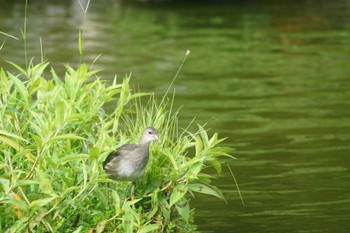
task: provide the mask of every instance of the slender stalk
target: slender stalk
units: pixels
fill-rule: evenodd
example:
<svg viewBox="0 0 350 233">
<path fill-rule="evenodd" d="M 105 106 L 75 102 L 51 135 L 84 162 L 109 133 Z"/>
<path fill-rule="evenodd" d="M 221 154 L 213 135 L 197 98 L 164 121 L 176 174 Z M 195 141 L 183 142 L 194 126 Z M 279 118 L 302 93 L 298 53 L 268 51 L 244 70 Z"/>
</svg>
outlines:
<svg viewBox="0 0 350 233">
<path fill-rule="evenodd" d="M 13 39 L 18 40 L 20 40 L 18 38 L 10 34 L 0 31 L 0 34 L 4 35 Z"/>
<path fill-rule="evenodd" d="M 80 63 L 82 63 L 82 59 L 84 48 L 84 41 L 86 30 L 86 18 L 88 10 L 90 4 L 90 0 L 87 1 L 86 6 L 80 1 L 82 0 L 78 0 L 78 2 L 80 6 L 83 13 L 83 23 L 82 28 L 83 29 L 79 30 L 79 34 L 78 45 L 80 57 Z"/>
<path fill-rule="evenodd" d="M 228 164 L 227 165 L 227 166 L 232 176 L 237 188 L 238 192 L 239 195 L 243 206 L 245 206 L 245 204 L 239 188 L 238 184 L 233 172 Z"/>
<path fill-rule="evenodd" d="M 171 82 L 160 103 L 160 106 L 162 106 L 170 90 L 178 76 L 187 58 L 190 53 L 190 50 L 187 50 L 185 55 L 175 75 Z"/>
<path fill-rule="evenodd" d="M 28 0 L 25 1 L 24 23 L 22 32 L 22 36 L 24 45 L 24 55 L 26 67 L 27 68 L 29 67 L 27 53 L 27 18 L 28 4 Z"/>
<path fill-rule="evenodd" d="M 44 61 L 44 57 L 43 48 L 42 39 L 41 36 L 39 41 L 40 43 L 41 60 L 42 64 Z"/>
</svg>

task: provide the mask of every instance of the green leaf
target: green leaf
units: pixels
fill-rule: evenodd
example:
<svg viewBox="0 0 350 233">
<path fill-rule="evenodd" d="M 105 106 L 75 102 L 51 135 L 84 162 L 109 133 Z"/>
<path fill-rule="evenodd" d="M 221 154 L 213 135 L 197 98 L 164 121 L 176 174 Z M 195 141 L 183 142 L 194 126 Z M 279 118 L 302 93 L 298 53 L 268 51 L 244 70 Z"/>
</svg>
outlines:
<svg viewBox="0 0 350 233">
<path fill-rule="evenodd" d="M 197 124 L 199 129 L 199 133 L 201 137 L 204 147 L 204 148 L 208 148 L 209 147 L 208 144 L 208 136 L 206 131 L 201 125 Z"/>
<path fill-rule="evenodd" d="M 13 194 L 10 194 L 7 199 L 2 200 L 2 203 L 12 204 L 13 205 L 17 207 L 15 208 L 19 208 L 22 211 L 27 211 L 27 203 L 25 201 L 21 200 L 13 199 L 15 198 Z"/>
<path fill-rule="evenodd" d="M 53 79 L 54 80 L 56 85 L 57 85 L 57 87 L 61 85 L 62 84 L 63 84 L 62 80 L 60 79 L 53 68 L 51 68 L 51 72 Z"/>
<path fill-rule="evenodd" d="M 179 184 L 177 184 L 172 193 L 170 197 L 170 207 L 174 205 L 176 203 L 187 193 L 188 189 L 189 188 L 185 185 L 181 183 Z"/>
<path fill-rule="evenodd" d="M 64 84 L 65 90 L 70 99 L 75 100 L 76 95 L 76 91 L 75 89 L 76 83 L 74 81 L 74 77 L 72 77 L 72 75 L 68 73 L 66 73 L 65 78 L 65 80 Z"/>
<path fill-rule="evenodd" d="M 191 165 L 187 172 L 187 177 L 190 179 L 196 179 L 198 175 L 199 171 L 200 172 L 203 167 L 203 159 L 197 160 L 199 159 L 195 159 L 195 157 L 192 159 L 194 163 Z"/>
<path fill-rule="evenodd" d="M 72 186 L 64 190 L 64 191 L 62 195 L 64 196 L 68 194 L 70 192 L 80 189 L 80 187 L 78 186 Z"/>
<path fill-rule="evenodd" d="M 42 193 L 44 193 L 48 195 L 56 195 L 53 190 L 52 185 L 51 187 L 51 182 L 47 175 L 39 170 L 40 169 L 36 169 L 36 172 L 39 178 L 40 184 L 39 182 L 39 187 Z"/>
<path fill-rule="evenodd" d="M 47 62 L 45 63 L 40 63 L 36 65 L 32 68 L 32 72 L 31 75 L 32 81 L 34 81 L 38 79 L 43 73 L 49 63 Z"/>
<path fill-rule="evenodd" d="M 212 147 L 216 145 L 217 143 L 218 138 L 218 134 L 216 133 L 215 132 L 209 141 L 208 144 L 209 147 Z"/>
<path fill-rule="evenodd" d="M 112 190 L 112 197 L 114 202 L 113 205 L 115 209 L 115 215 L 117 216 L 119 215 L 121 210 L 120 203 L 120 198 L 118 194 L 115 190 Z"/>
<path fill-rule="evenodd" d="M 222 142 L 226 140 L 228 138 L 224 138 L 218 139 L 218 133 L 214 133 L 214 134 L 210 140 L 209 141 L 209 147 L 213 147 Z"/>
<path fill-rule="evenodd" d="M 34 208 L 41 207 L 47 205 L 53 201 L 53 200 L 57 198 L 55 197 L 50 197 L 46 198 L 35 200 L 30 203 L 30 208 Z"/>
<path fill-rule="evenodd" d="M 45 85 L 46 81 L 47 80 L 41 79 L 37 79 L 39 80 L 32 81 L 30 87 L 30 95 L 32 95 L 36 92 L 43 86 L 45 86 L 41 83 L 44 83 Z M 38 95 L 39 97 L 39 94 Z"/>
<path fill-rule="evenodd" d="M 0 182 L 3 188 L 3 191 L 8 192 L 9 191 L 10 181 L 7 179 L 2 178 L 1 177 Z"/>
<path fill-rule="evenodd" d="M 88 68 L 86 64 L 87 63 L 83 63 L 78 67 L 77 74 L 77 80 L 76 80 L 79 85 L 79 86 L 76 87 L 79 92 L 80 90 L 80 89 L 85 80 L 88 80 Z"/>
<path fill-rule="evenodd" d="M 97 160 L 101 153 L 99 149 L 97 147 L 93 147 L 89 149 L 89 158 L 92 160 Z"/>
<path fill-rule="evenodd" d="M 128 204 L 124 203 L 123 208 L 125 212 L 122 219 L 122 223 L 124 231 L 122 232 L 129 233 L 133 233 L 134 223 L 134 216 L 133 211 Z"/>
<path fill-rule="evenodd" d="M 82 55 L 83 53 L 83 38 L 82 33 L 79 29 L 78 45 L 79 50 L 79 54 Z"/>
<path fill-rule="evenodd" d="M 37 151 L 38 150 L 42 150 L 42 146 L 43 146 L 42 144 L 43 142 L 41 138 L 42 137 L 36 136 L 38 135 L 31 134 L 32 139 L 34 139 Z"/>
<path fill-rule="evenodd" d="M 83 226 L 79 226 L 73 233 L 78 233 L 82 232 L 83 228 Z"/>
<path fill-rule="evenodd" d="M 57 122 L 59 125 L 63 125 L 64 121 L 65 123 L 65 118 L 66 108 L 65 103 L 63 101 L 59 101 L 56 103 L 55 110 L 55 116 L 57 120 Z"/>
<path fill-rule="evenodd" d="M 166 152 L 165 154 L 169 159 L 173 167 L 173 170 L 176 170 L 174 171 L 178 170 L 178 166 L 176 161 L 172 153 L 170 153 Z"/>
<path fill-rule="evenodd" d="M 0 134 L 3 135 L 13 138 L 14 138 L 18 139 L 27 143 L 29 143 L 29 141 L 20 136 L 14 134 L 1 130 L 0 129 Z"/>
<path fill-rule="evenodd" d="M 21 218 L 12 225 L 10 229 L 6 230 L 6 232 L 14 233 L 17 232 L 25 232 L 25 228 L 28 226 L 28 222 L 30 221 L 28 217 L 24 216 Z"/>
<path fill-rule="evenodd" d="M 147 214 L 147 218 L 150 219 L 154 217 L 154 216 L 157 212 L 159 208 L 158 203 L 158 198 L 159 188 L 158 188 L 154 191 L 153 192 L 151 198 L 151 203 L 152 207 L 151 212 L 150 210 Z"/>
<path fill-rule="evenodd" d="M 24 148 L 19 144 L 11 139 L 7 137 L 0 135 L 0 141 L 1 141 L 10 146 L 18 151 Z"/>
<path fill-rule="evenodd" d="M 179 214 L 186 223 L 188 223 L 190 215 L 190 210 L 189 205 L 187 199 L 183 197 L 183 198 L 180 199 L 176 205 L 175 205 L 177 210 Z"/>
<path fill-rule="evenodd" d="M 63 134 L 61 135 L 55 136 L 51 138 L 49 138 L 51 139 L 47 141 L 49 142 L 60 141 L 60 140 L 73 139 L 82 140 L 86 140 L 86 139 L 77 135 L 73 134 Z"/>
<path fill-rule="evenodd" d="M 220 162 L 216 159 L 210 159 L 209 162 L 215 169 L 217 173 L 217 174 L 221 174 L 222 170 L 222 167 Z"/>
<path fill-rule="evenodd" d="M 130 95 L 130 91 L 129 82 L 130 78 L 127 77 L 123 79 L 123 83 L 122 90 L 120 93 L 120 97 L 119 98 L 117 107 L 114 114 L 118 117 L 120 116 L 124 108 L 124 105 L 126 105 L 129 99 Z M 114 126 L 114 130 L 116 130 L 115 127 L 117 126 Z"/>
<path fill-rule="evenodd" d="M 63 165 L 64 164 L 68 162 L 73 160 L 88 159 L 89 156 L 86 154 L 69 154 L 71 155 L 67 155 L 60 159 L 60 161 Z"/>
<path fill-rule="evenodd" d="M 158 198 L 159 200 L 159 204 L 162 214 L 166 221 L 170 221 L 170 207 L 165 196 L 162 193 L 161 196 L 160 194 Z"/>
<path fill-rule="evenodd" d="M 195 183 L 193 184 L 189 184 L 188 187 L 192 191 L 200 193 L 214 196 L 224 200 L 224 198 L 222 194 L 219 190 L 214 190 L 214 189 L 203 184 Z"/>
<path fill-rule="evenodd" d="M 135 199 L 128 201 L 127 202 L 128 205 L 131 206 L 142 200 L 142 198 L 138 198 L 140 199 Z"/>
<path fill-rule="evenodd" d="M 36 185 L 40 184 L 40 182 L 35 180 L 19 180 L 18 182 L 17 180 L 15 187 L 20 187 L 28 185 Z"/>
<path fill-rule="evenodd" d="M 136 232 L 138 233 L 142 233 L 153 232 L 158 229 L 159 229 L 160 225 L 156 224 L 149 224 L 147 225 L 142 227 Z"/>
<path fill-rule="evenodd" d="M 9 138 L 4 136 L 0 135 L 0 141 L 1 141 L 10 146 L 18 151 L 22 151 L 24 149 L 21 145 Z M 31 161 L 34 162 L 34 160 L 35 160 L 33 155 L 29 152 L 27 153 L 25 153 L 26 158 Z"/>
<path fill-rule="evenodd" d="M 107 220 L 103 220 L 99 222 L 98 223 L 96 229 L 96 233 L 102 233 L 104 231 L 106 223 L 107 223 Z"/>
<path fill-rule="evenodd" d="M 131 100 L 133 98 L 138 98 L 146 96 L 151 96 L 154 94 L 152 93 L 135 93 L 130 96 Z"/>
<path fill-rule="evenodd" d="M 228 154 L 229 153 L 232 151 L 232 148 L 228 147 L 214 147 L 216 148 L 212 148 L 207 152 L 207 156 L 210 157 L 218 157 L 222 156 L 229 157 L 235 159 L 234 157 Z"/>
<path fill-rule="evenodd" d="M 25 106 L 29 106 L 29 94 L 27 89 L 21 80 L 19 79 L 15 76 L 10 74 L 9 77 L 13 82 L 15 85 L 16 89 L 19 93 L 22 99 L 22 101 L 27 105 Z"/>
<path fill-rule="evenodd" d="M 86 75 L 88 76 L 86 77 L 90 77 L 95 75 L 103 70 L 104 69 L 95 69 L 93 70 L 89 70 Z M 92 84 L 96 84 L 96 83 L 92 83 Z M 100 83 L 98 83 L 98 84 L 102 84 Z"/>
<path fill-rule="evenodd" d="M 28 75 L 27 70 L 26 72 L 23 68 L 16 64 L 12 62 L 8 61 L 5 61 L 8 63 L 15 67 L 15 68 L 27 77 L 28 77 Z"/>
<path fill-rule="evenodd" d="M 0 163 L 0 170 L 5 169 L 3 168 L 7 168 L 10 166 L 7 164 L 2 163 L 1 165 Z"/>
<path fill-rule="evenodd" d="M 200 156 L 203 150 L 203 145 L 201 137 L 198 135 L 196 135 L 195 140 L 195 154 L 196 156 Z"/>
</svg>

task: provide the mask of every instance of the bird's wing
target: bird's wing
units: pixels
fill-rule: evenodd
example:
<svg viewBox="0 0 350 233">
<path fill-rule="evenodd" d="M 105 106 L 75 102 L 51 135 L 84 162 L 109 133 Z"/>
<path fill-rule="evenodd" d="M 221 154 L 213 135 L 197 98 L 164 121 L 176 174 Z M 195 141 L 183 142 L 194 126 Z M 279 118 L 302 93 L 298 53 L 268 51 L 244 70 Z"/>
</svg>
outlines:
<svg viewBox="0 0 350 233">
<path fill-rule="evenodd" d="M 114 159 L 121 155 L 126 155 L 130 153 L 137 148 L 137 145 L 135 144 L 125 144 L 110 153 L 107 157 L 103 163 L 103 167 Z"/>
</svg>

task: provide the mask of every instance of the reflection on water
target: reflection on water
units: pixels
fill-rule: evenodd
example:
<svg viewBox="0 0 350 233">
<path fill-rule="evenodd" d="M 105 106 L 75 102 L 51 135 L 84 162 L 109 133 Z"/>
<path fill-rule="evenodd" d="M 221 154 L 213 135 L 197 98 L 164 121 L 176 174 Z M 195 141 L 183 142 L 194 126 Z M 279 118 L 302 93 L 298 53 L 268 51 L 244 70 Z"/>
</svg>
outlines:
<svg viewBox="0 0 350 233">
<path fill-rule="evenodd" d="M 145 91 L 154 91 L 161 96 L 166 90 L 187 49 L 192 52 L 176 82 L 177 106 L 183 105 L 181 123 L 184 127 L 195 115 L 200 123 L 208 122 L 208 126 L 228 138 L 227 144 L 236 148 L 237 161 L 228 161 L 238 180 L 246 205 L 242 206 L 233 181 L 227 169 L 217 183 L 226 193 L 228 205 L 214 198 L 197 196 L 193 203 L 198 212 L 197 223 L 202 231 L 221 232 L 346 232 L 350 210 L 350 175 L 349 171 L 350 163 L 350 77 L 350 0 L 328 1 L 270 1 L 262 3 L 254 1 L 242 1 L 214 3 L 187 3 L 139 4 L 122 1 L 92 1 L 86 22 L 87 27 L 83 60 L 89 63 L 102 54 L 93 66 L 105 69 L 101 72 L 102 78 L 122 77 L 132 71 L 133 82 Z M 28 16 L 28 55 L 40 60 L 40 49 L 39 36 L 42 40 L 44 55 L 56 69 L 63 71 L 63 63 L 77 64 L 80 58 L 77 48 L 78 28 L 82 28 L 83 23 L 80 7 L 75 1 L 54 1 L 30 0 Z M 20 38 L 20 30 L 24 9 L 22 1 L 0 3 L 0 30 Z M 23 43 L 1 35 L 0 42 L 7 40 L 0 53 L 0 65 L 9 67 L 3 60 L 9 60 L 23 64 Z"/>
</svg>

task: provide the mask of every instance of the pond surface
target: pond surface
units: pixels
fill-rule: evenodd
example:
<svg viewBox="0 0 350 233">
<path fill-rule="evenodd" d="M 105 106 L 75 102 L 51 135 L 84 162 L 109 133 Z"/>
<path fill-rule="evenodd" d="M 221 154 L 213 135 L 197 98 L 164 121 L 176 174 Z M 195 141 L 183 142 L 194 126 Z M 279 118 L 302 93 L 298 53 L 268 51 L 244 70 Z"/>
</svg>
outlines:
<svg viewBox="0 0 350 233">
<path fill-rule="evenodd" d="M 177 106 L 183 106 L 180 123 L 184 127 L 196 116 L 197 121 L 228 138 L 225 144 L 236 148 L 234 154 L 237 159 L 228 161 L 236 177 L 245 202 L 243 207 L 234 182 L 227 168 L 215 183 L 225 192 L 228 204 L 214 198 L 198 195 L 191 204 L 197 208 L 196 223 L 202 232 L 348 232 L 350 224 L 350 31 L 350 0 L 328 1 L 324 0 L 244 1 L 186 1 L 175 3 L 149 4 L 133 3 L 126 1 L 99 0 L 92 2 L 86 19 L 85 48 L 82 60 L 90 64 L 99 56 L 94 64 L 94 68 L 103 68 L 100 75 L 104 78 L 123 77 L 132 71 L 132 81 L 143 91 L 153 91 L 160 96 L 164 94 L 188 49 L 192 51 L 175 83 Z M 64 72 L 63 63 L 74 65 L 79 62 L 77 29 L 83 27 L 82 13 L 76 1 L 32 1 L 28 6 L 28 56 L 40 60 L 40 37 L 42 42 L 43 54 L 59 72 Z M 0 1 L 0 30 L 20 38 L 20 28 L 23 24 L 24 1 Z M 24 64 L 23 43 L 0 34 L 0 42 L 7 40 L 0 51 L 0 66 L 9 67 L 3 60 Z"/>
</svg>

